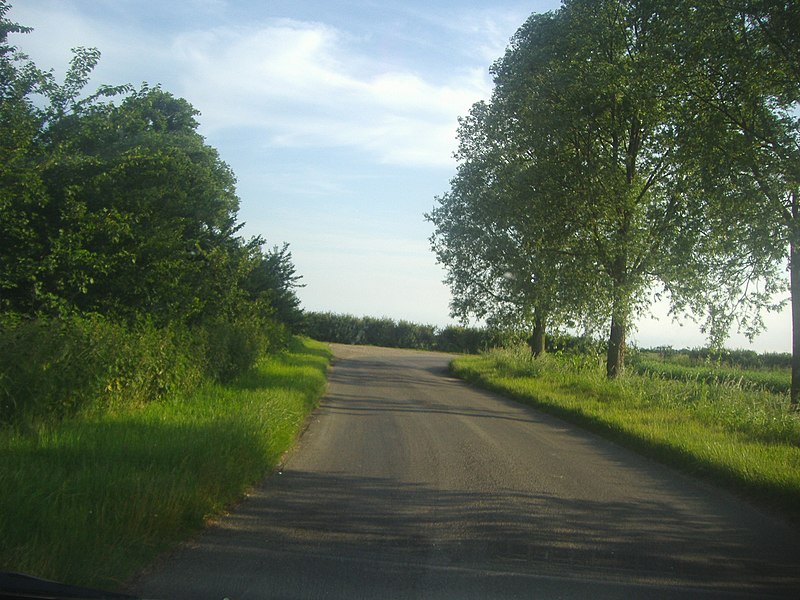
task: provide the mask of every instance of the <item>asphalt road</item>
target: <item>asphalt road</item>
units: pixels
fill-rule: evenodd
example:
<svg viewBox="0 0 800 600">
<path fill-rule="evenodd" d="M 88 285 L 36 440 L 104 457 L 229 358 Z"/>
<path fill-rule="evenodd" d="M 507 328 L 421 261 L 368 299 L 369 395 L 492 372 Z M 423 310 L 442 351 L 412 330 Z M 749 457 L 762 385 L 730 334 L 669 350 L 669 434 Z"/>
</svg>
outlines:
<svg viewBox="0 0 800 600">
<path fill-rule="evenodd" d="M 327 394 L 298 445 L 278 472 L 266 480 L 238 507 L 176 553 L 160 561 L 134 584 L 134 592 L 146 598 L 181 599 L 337 599 L 648 598 L 800 598 L 800 531 L 758 511 L 729 494 L 661 466 L 559 420 L 466 385 L 446 374 L 447 355 L 337 345 Z"/>
</svg>

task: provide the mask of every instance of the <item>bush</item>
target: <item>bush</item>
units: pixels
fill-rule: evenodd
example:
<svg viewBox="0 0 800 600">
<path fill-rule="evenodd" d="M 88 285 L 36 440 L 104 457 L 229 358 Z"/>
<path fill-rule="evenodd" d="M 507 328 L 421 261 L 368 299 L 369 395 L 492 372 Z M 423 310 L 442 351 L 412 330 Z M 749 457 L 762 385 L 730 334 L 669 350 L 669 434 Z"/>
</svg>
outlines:
<svg viewBox="0 0 800 600">
<path fill-rule="evenodd" d="M 548 353 L 579 354 L 585 354 L 594 356 L 604 354 L 607 348 L 607 341 L 593 338 L 589 336 L 577 336 L 561 333 L 548 335 L 546 339 L 546 349 Z"/>
<path fill-rule="evenodd" d="M 667 362 L 689 366 L 714 365 L 745 369 L 764 369 L 781 370 L 791 368 L 791 353 L 765 353 L 759 354 L 752 350 L 742 349 L 733 350 L 708 348 L 676 349 L 669 346 L 660 346 L 653 348 L 639 350 L 644 355 L 656 355 L 660 359 Z"/>
<path fill-rule="evenodd" d="M 305 332 L 308 336 L 321 341 L 346 344 L 356 344 L 462 353 L 474 353 L 515 342 L 519 336 L 494 328 L 477 328 L 450 326 L 441 329 L 431 325 L 419 324 L 401 320 L 397 322 L 389 318 L 359 317 L 343 314 L 310 312 L 305 314 Z"/>
<path fill-rule="evenodd" d="M 437 331 L 436 349 L 440 351 L 474 354 L 497 347 L 505 346 L 509 342 L 508 335 L 496 329 L 455 326 L 449 326 Z"/>
<path fill-rule="evenodd" d="M 130 326 L 117 323 L 98 315 L 29 319 L 5 315 L 0 318 L 0 424 L 18 424 L 63 418 L 84 411 L 106 411 L 119 406 L 142 405 L 171 395 L 190 391 L 207 378 L 226 382 L 251 368 L 261 354 L 285 348 L 289 332 L 284 325 L 268 319 L 249 318 L 231 322 L 218 321 L 191 329 L 176 325 L 157 327 L 150 321 L 141 321 Z"/>
<path fill-rule="evenodd" d="M 105 410 L 120 402 L 141 404 L 158 399 L 174 391 L 190 389 L 200 381 L 203 373 L 202 363 L 191 350 L 193 339 L 187 332 L 168 328 L 160 329 L 146 322 L 127 328 L 96 315 L 91 316 L 28 320 L 5 318 L 0 329 L 0 423 L 5 423 L 65 417 L 87 409 Z"/>
<path fill-rule="evenodd" d="M 361 320 L 351 315 L 340 315 L 328 312 L 323 313 L 315 312 L 305 313 L 305 333 L 310 337 L 322 341 L 337 343 L 352 344 L 357 343 L 361 326 Z"/>
<path fill-rule="evenodd" d="M 253 366 L 261 355 L 284 348 L 289 338 L 288 328 L 284 325 L 267 319 L 259 319 L 254 317 L 249 319 L 239 319 L 235 321 L 218 321 L 205 326 L 201 331 L 205 353 L 205 373 L 217 381 L 226 382 L 244 373 Z"/>
</svg>

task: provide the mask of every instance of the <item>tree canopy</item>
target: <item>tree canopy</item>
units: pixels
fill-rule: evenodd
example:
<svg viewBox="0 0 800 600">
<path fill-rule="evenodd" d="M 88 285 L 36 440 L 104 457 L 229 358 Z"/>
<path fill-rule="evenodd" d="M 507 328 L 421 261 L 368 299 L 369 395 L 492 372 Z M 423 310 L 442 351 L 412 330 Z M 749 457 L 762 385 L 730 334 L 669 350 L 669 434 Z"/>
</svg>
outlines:
<svg viewBox="0 0 800 600">
<path fill-rule="evenodd" d="M 237 218 L 239 203 L 233 171 L 198 132 L 198 112 L 185 100 L 157 87 L 103 86 L 91 94 L 85 90 L 101 54 L 96 49 L 78 48 L 62 83 L 51 72 L 40 70 L 12 44 L 8 36 L 29 31 L 7 20 L 8 2 L 0 0 L 0 311 L 29 316 L 97 313 L 128 324 L 144 318 L 158 325 L 177 323 L 188 326 L 247 318 L 261 318 L 299 327 L 299 302 L 294 294 L 298 280 L 287 247 L 265 252 L 263 238 L 242 239 Z"/>
<path fill-rule="evenodd" d="M 706 329 L 716 343 L 724 338 L 735 314 L 751 334 L 758 330 L 760 309 L 775 307 L 774 294 L 786 287 L 781 271 L 796 198 L 797 108 L 797 10 L 791 3 L 634 0 L 566 0 L 558 11 L 532 16 L 515 34 L 506 53 L 492 66 L 495 88 L 490 102 L 476 104 L 459 128 L 458 172 L 428 218 L 434 223 L 433 249 L 448 271 L 454 314 L 484 316 L 501 310 L 523 321 L 531 312 L 546 316 L 548 327 L 584 321 L 608 327 L 607 373 L 613 377 L 623 369 L 626 334 L 632 319 L 647 307 L 653 293 L 665 295 L 677 314 L 691 309 L 707 318 Z M 788 233 L 775 236 L 781 226 Z"/>
</svg>

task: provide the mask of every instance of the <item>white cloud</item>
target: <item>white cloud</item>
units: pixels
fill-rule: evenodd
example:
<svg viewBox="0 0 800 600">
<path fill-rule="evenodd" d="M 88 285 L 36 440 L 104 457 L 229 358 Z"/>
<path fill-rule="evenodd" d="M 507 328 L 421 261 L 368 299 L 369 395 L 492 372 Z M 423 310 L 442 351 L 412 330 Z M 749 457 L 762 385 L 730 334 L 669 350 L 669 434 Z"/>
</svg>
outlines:
<svg viewBox="0 0 800 600">
<path fill-rule="evenodd" d="M 161 83 L 165 89 L 186 98 L 201 111 L 203 130 L 212 134 L 229 128 L 244 128 L 263 137 L 266 144 L 282 147 L 348 147 L 364 151 L 381 163 L 414 166 L 452 166 L 457 117 L 466 113 L 473 102 L 490 95 L 490 84 L 484 64 L 468 66 L 443 78 L 421 71 L 425 66 L 403 68 L 380 61 L 374 49 L 375 39 L 354 36 L 322 23 L 283 19 L 236 27 L 228 26 L 171 33 L 126 26 L 125 21 L 101 21 L 80 13 L 73 4 L 42 1 L 35 8 L 15 7 L 12 17 L 35 27 L 35 33 L 18 40 L 40 66 L 53 66 L 60 77 L 69 61 L 69 49 L 78 45 L 99 47 L 103 55 L 94 79 L 95 83 Z"/>
<path fill-rule="evenodd" d="M 14 36 L 11 41 L 32 58 L 40 68 L 53 70 L 57 78 L 63 78 L 72 56 L 71 49 L 77 47 L 94 47 L 101 51 L 101 58 L 93 74 L 90 90 L 101 84 L 113 85 L 146 81 L 153 83 L 166 82 L 173 71 L 167 46 L 157 34 L 146 29 L 131 29 L 123 19 L 109 17 L 99 18 L 83 14 L 73 3 L 44 0 L 38 2 L 27 3 L 19 2 L 13 6 L 10 18 L 34 29 L 32 33 Z"/>
<path fill-rule="evenodd" d="M 424 76 L 413 72 L 383 71 L 379 62 L 369 60 L 358 52 L 363 52 L 341 33 L 321 24 L 281 20 L 253 29 L 222 29 L 180 35 L 173 44 L 176 66 L 180 69 L 183 92 L 203 113 L 203 122 L 209 130 L 230 127 L 248 127 L 263 130 L 272 144 L 293 147 L 315 146 L 319 147 L 352 146 L 372 153 L 378 161 L 395 164 L 426 165 L 451 165 L 458 116 L 466 113 L 471 104 L 489 93 L 487 80 L 481 70 L 466 71 L 442 82 L 426 80 Z"/>
</svg>

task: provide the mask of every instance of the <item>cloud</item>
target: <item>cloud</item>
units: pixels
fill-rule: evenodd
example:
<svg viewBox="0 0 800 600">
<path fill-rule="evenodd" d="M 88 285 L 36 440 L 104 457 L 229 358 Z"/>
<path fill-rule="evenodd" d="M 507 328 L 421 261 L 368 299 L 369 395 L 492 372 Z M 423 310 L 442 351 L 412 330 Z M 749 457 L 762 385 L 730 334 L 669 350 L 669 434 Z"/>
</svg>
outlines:
<svg viewBox="0 0 800 600">
<path fill-rule="evenodd" d="M 467 112 L 471 104 L 489 93 L 487 78 L 481 69 L 466 70 L 452 76 L 446 81 L 432 81 L 419 72 L 386 70 L 379 61 L 369 60 L 369 48 L 359 46 L 359 41 L 323 24 L 282 20 L 252 28 L 226 28 L 182 34 L 173 43 L 173 55 L 181 74 L 181 86 L 187 96 L 203 113 L 203 122 L 209 130 L 232 127 L 258 128 L 271 144 L 288 147 L 329 147 L 344 146 L 360 148 L 382 163 L 416 165 L 451 165 L 458 116 Z"/>
<path fill-rule="evenodd" d="M 386 56 L 381 46 L 393 32 L 378 30 L 378 35 L 356 35 L 324 23 L 274 18 L 243 26 L 204 27 L 202 18 L 179 29 L 130 25 L 117 14 L 113 21 L 80 13 L 74 4 L 42 0 L 14 11 L 19 20 L 36 28 L 35 34 L 19 42 L 41 66 L 52 66 L 61 74 L 69 59 L 69 49 L 78 45 L 99 47 L 103 55 L 95 76 L 95 84 L 149 81 L 187 99 L 202 112 L 201 122 L 205 132 L 212 134 L 231 129 L 247 130 L 268 145 L 289 148 L 328 148 L 345 147 L 361 151 L 378 163 L 409 166 L 453 166 L 457 117 L 467 113 L 472 103 L 489 95 L 491 90 L 485 63 L 477 62 L 444 75 L 425 61 L 412 65 Z M 452 47 L 462 51 L 473 37 L 460 38 L 453 33 Z M 491 24 L 472 22 L 466 28 L 491 30 Z"/>
<path fill-rule="evenodd" d="M 146 28 L 135 28 L 125 19 L 116 14 L 92 15 L 82 12 L 73 3 L 48 0 L 19 2 L 13 6 L 10 18 L 33 28 L 32 33 L 13 36 L 11 41 L 32 58 L 39 67 L 47 70 L 52 69 L 57 78 L 62 79 L 72 57 L 71 49 L 78 47 L 93 47 L 101 51 L 101 59 L 93 74 L 89 89 L 93 91 L 100 84 L 138 83 L 144 81 L 169 83 L 169 75 L 174 72 L 167 45 L 156 31 Z"/>
</svg>

